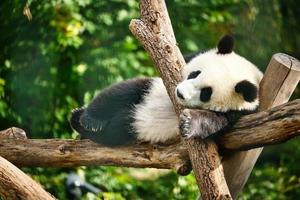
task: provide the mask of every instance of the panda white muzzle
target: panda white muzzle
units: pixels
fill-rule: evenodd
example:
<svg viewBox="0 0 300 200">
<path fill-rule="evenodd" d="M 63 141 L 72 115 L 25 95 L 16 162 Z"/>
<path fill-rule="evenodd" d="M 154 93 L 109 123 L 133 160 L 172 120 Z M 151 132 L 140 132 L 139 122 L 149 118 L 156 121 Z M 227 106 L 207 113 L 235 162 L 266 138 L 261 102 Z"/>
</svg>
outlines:
<svg viewBox="0 0 300 200">
<path fill-rule="evenodd" d="M 187 106 L 196 106 L 200 103 L 199 101 L 199 97 L 200 93 L 194 86 L 191 82 L 192 81 L 184 81 L 177 85 L 175 93 L 177 98 L 177 101 L 181 104 Z"/>
</svg>

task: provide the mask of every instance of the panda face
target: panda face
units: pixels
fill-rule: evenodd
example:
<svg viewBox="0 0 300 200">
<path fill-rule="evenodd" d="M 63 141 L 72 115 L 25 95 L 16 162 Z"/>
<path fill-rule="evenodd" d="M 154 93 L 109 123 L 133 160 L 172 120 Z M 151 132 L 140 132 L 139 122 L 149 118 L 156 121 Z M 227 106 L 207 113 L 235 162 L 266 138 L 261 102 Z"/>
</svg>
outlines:
<svg viewBox="0 0 300 200">
<path fill-rule="evenodd" d="M 221 112 L 225 112 L 231 110 L 253 110 L 257 108 L 258 104 L 258 86 L 263 74 L 258 69 L 258 68 L 244 58 L 232 52 L 221 55 L 217 49 L 214 49 L 197 56 L 190 61 L 182 73 L 184 80 L 180 83 L 178 85 L 175 92 L 179 103 L 186 107 L 207 109 Z"/>
</svg>

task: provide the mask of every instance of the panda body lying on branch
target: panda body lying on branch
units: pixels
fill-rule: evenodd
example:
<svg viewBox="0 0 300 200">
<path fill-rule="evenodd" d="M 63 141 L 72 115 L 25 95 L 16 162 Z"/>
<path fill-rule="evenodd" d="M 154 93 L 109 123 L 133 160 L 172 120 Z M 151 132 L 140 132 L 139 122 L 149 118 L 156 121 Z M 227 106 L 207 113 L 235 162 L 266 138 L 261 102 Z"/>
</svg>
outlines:
<svg viewBox="0 0 300 200">
<path fill-rule="evenodd" d="M 104 90 L 97 96 L 92 101 L 87 107 L 83 107 L 73 110 L 71 118 L 71 126 L 84 138 L 90 139 L 98 143 L 109 146 L 127 145 L 136 141 L 136 140 L 154 143 L 163 143 L 176 137 L 180 132 L 186 137 L 198 137 L 205 138 L 209 136 L 214 135 L 233 125 L 241 115 L 248 114 L 255 111 L 258 106 L 258 91 L 259 83 L 263 76 L 257 67 L 244 58 L 233 52 L 234 41 L 232 37 L 227 35 L 220 40 L 217 47 L 206 52 L 191 56 L 185 58 L 187 63 L 186 67 L 182 71 L 183 80 L 176 88 L 176 96 L 179 103 L 186 107 L 203 109 L 201 113 L 196 110 L 184 111 L 181 117 L 180 125 L 178 127 L 178 119 L 164 85 L 160 78 L 139 78 L 125 81 L 114 85 Z M 214 111 L 212 112 L 206 112 L 205 110 Z"/>
</svg>

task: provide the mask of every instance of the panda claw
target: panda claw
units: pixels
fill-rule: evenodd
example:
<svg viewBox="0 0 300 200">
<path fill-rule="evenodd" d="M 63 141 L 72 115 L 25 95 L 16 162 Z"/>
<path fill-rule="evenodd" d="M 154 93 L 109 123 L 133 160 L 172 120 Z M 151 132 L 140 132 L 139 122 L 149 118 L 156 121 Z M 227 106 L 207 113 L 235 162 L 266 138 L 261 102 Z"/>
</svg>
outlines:
<svg viewBox="0 0 300 200">
<path fill-rule="evenodd" d="M 190 132 L 191 118 L 190 113 L 188 109 L 185 109 L 180 116 L 180 125 L 179 123 L 180 132 L 181 136 L 185 138 L 190 138 L 191 136 Z"/>
<path fill-rule="evenodd" d="M 198 138 L 205 139 L 214 135 L 228 124 L 227 120 L 224 116 L 216 114 L 216 113 L 204 110 L 193 110 L 185 109 L 180 116 L 180 122 L 179 126 L 181 135 L 184 138 Z"/>
</svg>

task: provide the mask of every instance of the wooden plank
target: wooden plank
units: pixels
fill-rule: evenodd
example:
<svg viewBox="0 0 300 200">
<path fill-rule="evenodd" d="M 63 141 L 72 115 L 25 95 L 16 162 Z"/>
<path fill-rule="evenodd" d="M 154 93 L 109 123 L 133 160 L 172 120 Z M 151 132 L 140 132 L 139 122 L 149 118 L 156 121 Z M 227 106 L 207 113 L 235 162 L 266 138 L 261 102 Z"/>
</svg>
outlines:
<svg viewBox="0 0 300 200">
<path fill-rule="evenodd" d="M 288 101 L 291 95 L 295 89 L 299 81 L 300 77 L 300 64 L 298 60 L 285 54 L 279 53 L 274 55 L 273 55 L 265 73 L 263 79 L 260 84 L 260 110 L 265 110 L 272 107 L 282 104 Z M 234 153 L 230 155 L 225 156 L 222 162 L 224 167 L 226 181 L 227 181 L 232 197 L 236 199 L 238 194 L 242 189 L 247 181 L 250 174 L 259 156 L 262 151 L 262 148 L 259 148 L 248 151 Z"/>
</svg>

